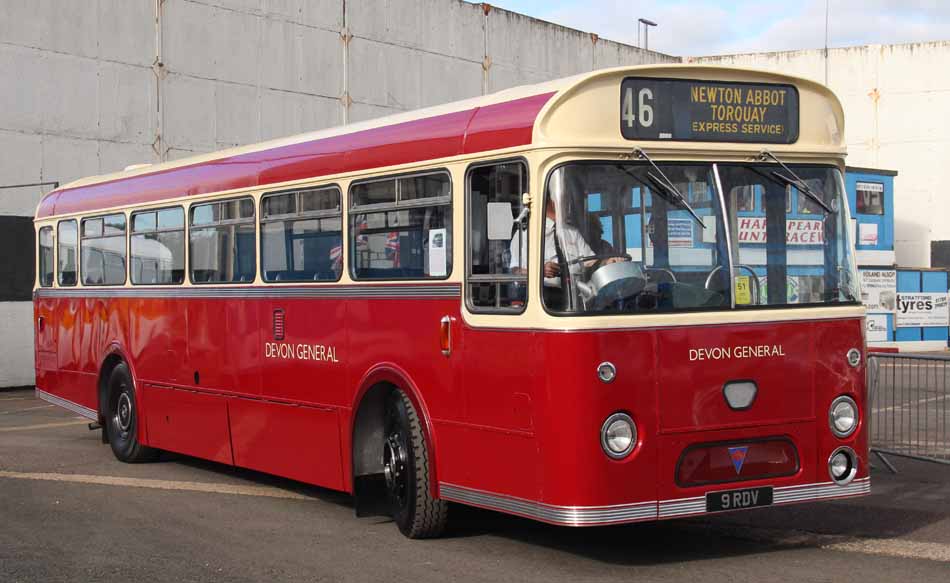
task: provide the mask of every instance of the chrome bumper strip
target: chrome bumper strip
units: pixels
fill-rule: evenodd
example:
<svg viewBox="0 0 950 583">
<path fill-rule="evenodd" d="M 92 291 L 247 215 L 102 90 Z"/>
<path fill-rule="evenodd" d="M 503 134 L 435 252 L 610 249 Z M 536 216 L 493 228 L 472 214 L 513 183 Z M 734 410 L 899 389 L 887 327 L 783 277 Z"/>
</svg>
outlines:
<svg viewBox="0 0 950 583">
<path fill-rule="evenodd" d="M 629 504 L 606 506 L 559 506 L 498 494 L 491 493 L 450 484 L 440 483 L 440 493 L 442 498 L 453 501 L 518 515 L 553 524 L 572 526 L 605 525 L 650 520 L 655 520 L 657 509 L 656 501 Z"/>
<path fill-rule="evenodd" d="M 38 398 L 55 405 L 59 406 L 76 413 L 84 417 L 94 421 L 98 421 L 98 416 L 96 411 L 87 407 L 51 394 L 36 387 L 35 393 Z"/>
<path fill-rule="evenodd" d="M 440 497 L 447 500 L 521 516 L 553 524 L 569 526 L 587 526 L 617 524 L 706 514 L 706 495 L 686 498 L 604 506 L 559 506 L 440 482 Z M 777 505 L 863 495 L 870 493 L 870 478 L 861 478 L 846 486 L 838 486 L 832 482 L 816 484 L 776 487 L 773 492 L 773 504 Z"/>
<path fill-rule="evenodd" d="M 832 482 L 790 486 L 775 487 L 773 491 L 773 505 L 779 505 L 792 503 L 814 501 L 863 495 L 870 493 L 870 478 L 860 478 L 845 486 L 840 486 Z M 658 518 L 662 519 L 702 514 L 706 514 L 705 496 L 660 501 L 658 505 Z"/>
</svg>

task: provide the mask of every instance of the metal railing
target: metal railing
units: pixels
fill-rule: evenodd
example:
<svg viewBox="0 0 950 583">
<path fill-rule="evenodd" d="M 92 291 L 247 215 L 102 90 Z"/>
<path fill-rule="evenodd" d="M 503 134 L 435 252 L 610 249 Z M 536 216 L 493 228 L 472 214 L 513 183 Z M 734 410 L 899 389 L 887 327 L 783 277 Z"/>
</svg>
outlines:
<svg viewBox="0 0 950 583">
<path fill-rule="evenodd" d="M 892 471 L 896 471 L 884 454 L 950 465 L 950 358 L 942 356 L 895 354 L 871 354 L 868 363 L 869 405 L 868 410 L 871 451 Z"/>
</svg>

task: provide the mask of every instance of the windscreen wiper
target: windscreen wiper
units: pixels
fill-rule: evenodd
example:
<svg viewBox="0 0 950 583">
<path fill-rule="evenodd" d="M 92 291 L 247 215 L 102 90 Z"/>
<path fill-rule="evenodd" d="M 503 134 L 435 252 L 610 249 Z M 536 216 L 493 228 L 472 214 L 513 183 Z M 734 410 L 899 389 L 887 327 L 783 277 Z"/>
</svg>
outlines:
<svg viewBox="0 0 950 583">
<path fill-rule="evenodd" d="M 639 159 L 646 160 L 656 172 L 656 174 L 648 170 L 647 176 L 650 181 L 659 192 L 664 194 L 664 198 L 688 211 L 700 226 L 705 229 L 706 227 L 703 221 L 672 182 L 645 152 L 640 148 L 634 148 L 634 155 Z"/>
<path fill-rule="evenodd" d="M 764 162 L 771 160 L 780 165 L 790 175 L 790 177 L 774 170 L 771 174 L 784 184 L 794 186 L 801 192 L 814 202 L 824 209 L 829 214 L 833 214 L 835 211 L 801 178 L 795 173 L 769 150 L 762 150 L 759 155 L 759 159 Z"/>
</svg>

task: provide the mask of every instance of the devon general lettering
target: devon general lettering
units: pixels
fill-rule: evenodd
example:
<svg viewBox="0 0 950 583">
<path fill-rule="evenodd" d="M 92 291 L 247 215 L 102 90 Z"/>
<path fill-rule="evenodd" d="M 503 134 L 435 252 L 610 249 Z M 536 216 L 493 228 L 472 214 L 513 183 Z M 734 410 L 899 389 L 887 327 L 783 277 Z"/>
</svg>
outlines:
<svg viewBox="0 0 950 583">
<path fill-rule="evenodd" d="M 298 344 L 271 342 L 265 342 L 265 357 L 279 359 L 313 361 L 338 363 L 336 348 L 333 346 L 318 344 Z"/>
<path fill-rule="evenodd" d="M 732 347 L 720 347 L 689 349 L 689 361 L 713 360 L 782 357 L 786 356 L 782 345 L 741 345 Z"/>
</svg>

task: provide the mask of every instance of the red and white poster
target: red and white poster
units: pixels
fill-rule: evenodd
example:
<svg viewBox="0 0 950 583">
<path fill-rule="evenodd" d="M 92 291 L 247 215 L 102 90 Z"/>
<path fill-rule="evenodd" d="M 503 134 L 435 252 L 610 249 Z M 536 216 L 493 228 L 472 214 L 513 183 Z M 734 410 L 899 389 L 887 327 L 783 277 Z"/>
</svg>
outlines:
<svg viewBox="0 0 950 583">
<path fill-rule="evenodd" d="M 787 219 L 786 224 L 786 241 L 788 245 L 823 245 L 823 228 L 822 220 L 804 219 Z M 767 243 L 766 230 L 767 221 L 765 217 L 738 217 L 739 244 Z"/>
</svg>

